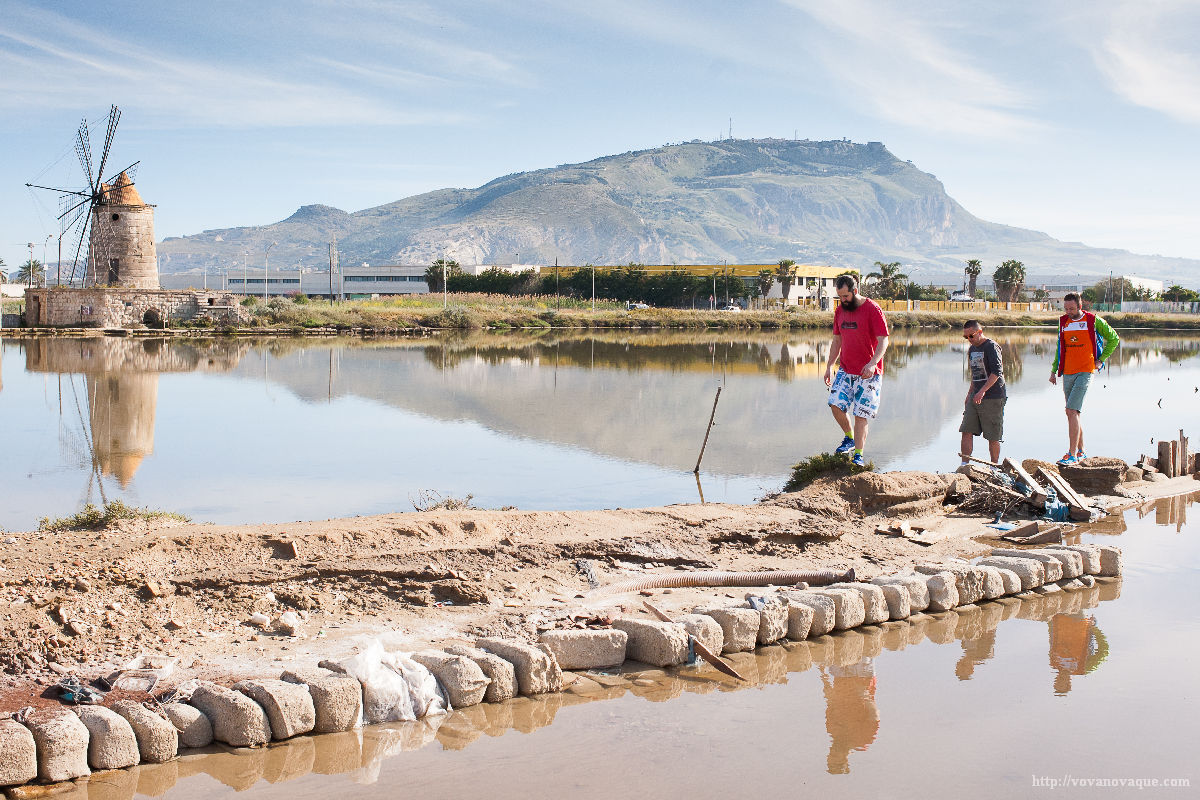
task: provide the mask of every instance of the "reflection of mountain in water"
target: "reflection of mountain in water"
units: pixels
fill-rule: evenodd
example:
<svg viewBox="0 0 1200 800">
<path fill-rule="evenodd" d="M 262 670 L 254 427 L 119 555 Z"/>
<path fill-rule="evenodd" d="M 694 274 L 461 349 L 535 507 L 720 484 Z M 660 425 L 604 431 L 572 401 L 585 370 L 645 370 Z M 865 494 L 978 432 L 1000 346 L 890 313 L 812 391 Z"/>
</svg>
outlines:
<svg viewBox="0 0 1200 800">
<path fill-rule="evenodd" d="M 83 437 L 88 452 L 84 457 L 99 475 L 115 477 L 122 489 L 127 488 L 143 460 L 153 452 L 159 374 L 164 372 L 225 371 L 232 369 L 248 346 L 242 343 L 197 343 L 158 339 L 136 341 L 108 338 L 88 340 L 30 340 L 23 343 L 27 371 L 85 375 L 87 424 Z M 83 416 L 77 402 L 85 398 L 72 397 L 59 407 Z"/>
</svg>

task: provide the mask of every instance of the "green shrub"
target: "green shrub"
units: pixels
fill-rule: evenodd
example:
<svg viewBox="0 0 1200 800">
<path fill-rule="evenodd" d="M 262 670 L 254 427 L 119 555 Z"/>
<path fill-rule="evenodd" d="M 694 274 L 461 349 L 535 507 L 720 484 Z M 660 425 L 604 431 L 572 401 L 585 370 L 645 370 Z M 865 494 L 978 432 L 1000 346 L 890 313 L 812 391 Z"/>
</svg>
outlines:
<svg viewBox="0 0 1200 800">
<path fill-rule="evenodd" d="M 42 532 L 51 532 L 71 530 L 101 530 L 109 527 L 118 521 L 140 519 L 149 521 L 163 519 L 171 519 L 185 522 L 190 521 L 188 517 L 177 513 L 130 506 L 118 499 L 107 503 L 102 509 L 88 502 L 80 512 L 70 516 L 53 519 L 44 516 L 38 523 L 38 530 Z"/>
<path fill-rule="evenodd" d="M 869 462 L 863 467 L 854 466 L 846 456 L 829 453 L 820 453 L 803 460 L 793 466 L 791 475 L 783 488 L 782 492 L 792 492 L 800 490 L 818 478 L 828 476 L 837 477 L 875 470 L 874 462 Z"/>
</svg>

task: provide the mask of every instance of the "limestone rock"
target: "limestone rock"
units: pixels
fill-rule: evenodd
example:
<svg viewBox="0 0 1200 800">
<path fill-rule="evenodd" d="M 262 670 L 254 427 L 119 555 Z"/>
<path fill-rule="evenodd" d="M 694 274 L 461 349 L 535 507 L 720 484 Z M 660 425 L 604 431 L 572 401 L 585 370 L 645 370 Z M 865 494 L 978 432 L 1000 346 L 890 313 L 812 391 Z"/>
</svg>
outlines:
<svg viewBox="0 0 1200 800">
<path fill-rule="evenodd" d="M 135 735 L 130 725 L 123 717 L 106 707 L 91 705 L 77 707 L 73 709 L 89 732 L 88 763 L 93 770 L 121 769 L 139 763 L 138 748 Z"/>
<path fill-rule="evenodd" d="M 617 619 L 612 626 L 628 634 L 626 653 L 628 658 L 659 667 L 682 664 L 688 659 L 688 635 L 684 626 L 674 623 L 635 619 Z"/>
<path fill-rule="evenodd" d="M 1016 594 L 1022 591 L 1022 585 L 1020 577 L 1010 569 L 1002 567 L 986 567 L 996 571 L 1000 576 L 1003 582 L 1004 596 Z"/>
<path fill-rule="evenodd" d="M 789 600 L 787 603 L 788 619 L 787 639 L 798 641 L 807 639 L 810 633 L 815 614 L 814 607 L 794 602 Z"/>
<path fill-rule="evenodd" d="M 445 689 L 452 708 L 464 708 L 477 705 L 482 701 L 490 681 L 476 663 L 465 656 L 452 654 L 437 650 L 426 650 L 417 652 L 412 655 L 413 660 L 429 669 Z"/>
<path fill-rule="evenodd" d="M 1089 575 L 1098 575 L 1101 569 L 1100 558 L 1100 546 L 1087 544 L 1078 545 L 1053 545 L 1043 548 L 1047 550 L 1068 550 L 1079 554 L 1083 562 L 1083 573 Z"/>
<path fill-rule="evenodd" d="M 36 747 L 33 735 L 23 724 L 10 720 L 0 720 L 0 787 L 18 785 L 31 781 L 37 776 L 38 768 Z"/>
<path fill-rule="evenodd" d="M 540 641 L 553 652 L 561 668 L 569 670 L 594 669 L 616 666 L 624 663 L 628 635 L 622 630 L 609 629 L 551 630 L 541 634 Z"/>
<path fill-rule="evenodd" d="M 178 733 L 178 744 L 182 747 L 194 748 L 207 746 L 213 742 L 213 734 L 212 725 L 206 716 L 196 707 L 183 703 L 168 703 L 163 706 L 163 711 Z"/>
<path fill-rule="evenodd" d="M 833 600 L 835 604 L 835 630 L 841 630 L 851 629 L 863 624 L 866 616 L 866 611 L 862 595 L 855 591 L 843 589 L 823 589 L 809 591 L 814 595 L 827 597 Z"/>
<path fill-rule="evenodd" d="M 723 630 L 718 622 L 710 616 L 702 614 L 686 614 L 677 618 L 677 622 L 683 625 L 688 634 L 693 637 L 702 645 L 715 654 L 721 654 L 724 644 L 724 635 Z"/>
<path fill-rule="evenodd" d="M 172 723 L 138 703 L 130 700 L 120 700 L 113 704 L 112 709 L 127 721 L 133 731 L 136 738 L 141 761 L 149 763 L 163 763 L 176 757 L 178 748 L 178 732 Z"/>
<path fill-rule="evenodd" d="M 877 624 L 888 620 L 890 614 L 886 598 L 881 588 L 875 584 L 863 583 L 837 583 L 826 588 L 842 588 L 857 592 L 861 595 L 864 603 L 864 624 Z"/>
<path fill-rule="evenodd" d="M 1116 487 L 1126 479 L 1129 467 L 1125 462 L 1117 458 L 1099 457 L 1089 457 L 1070 466 L 1058 466 L 1058 472 L 1071 486 L 1074 490 L 1084 496 L 1097 495 L 1111 495 Z"/>
<path fill-rule="evenodd" d="M 561 669 L 552 655 L 538 648 L 518 640 L 494 638 L 483 638 L 476 641 L 477 647 L 501 657 L 513 664 L 519 692 L 524 695 L 534 695 L 562 691 L 562 678 Z"/>
<path fill-rule="evenodd" d="M 35 740 L 38 766 L 38 779 L 51 783 L 71 780 L 88 774 L 89 731 L 77 715 L 65 709 L 54 708 L 36 711 L 30 715 L 26 725 Z"/>
<path fill-rule="evenodd" d="M 200 710 L 211 722 L 214 740 L 236 747 L 244 747 L 265 744 L 271 740 L 272 732 L 271 724 L 266 711 L 252 699 L 244 694 L 207 681 L 202 683 L 193 693 L 188 703 Z"/>
<path fill-rule="evenodd" d="M 911 611 L 915 613 L 927 610 L 929 603 L 928 587 L 924 575 L 902 574 L 898 575 L 887 575 L 874 578 L 871 582 L 877 585 L 886 585 L 890 584 L 902 586 L 909 592 L 909 603 Z"/>
<path fill-rule="evenodd" d="M 981 559 L 978 563 L 983 566 L 992 566 L 1008 570 L 1016 574 L 1021 582 L 1021 591 L 1028 591 L 1041 585 L 1045 582 L 1045 571 L 1043 563 L 1033 559 L 1002 556 L 992 556 Z"/>
<path fill-rule="evenodd" d="M 240 681 L 232 687 L 255 701 L 265 710 L 270 724 L 272 737 L 277 740 L 286 739 L 312 731 L 315 725 L 315 708 L 310 694 L 306 686 L 281 680 L 262 679 Z"/>
<path fill-rule="evenodd" d="M 1037 550 L 1018 550 L 997 548 L 992 550 L 992 555 L 1013 558 L 1021 558 L 1037 560 L 1043 564 L 1044 575 L 1043 582 L 1048 584 L 1063 579 L 1063 568 L 1062 563 L 1059 559 Z"/>
<path fill-rule="evenodd" d="M 955 582 L 958 595 L 958 604 L 963 605 L 977 602 L 983 599 L 985 578 L 983 571 L 972 565 L 962 562 L 946 562 L 937 564 L 920 564 L 915 567 L 916 571 L 922 574 L 932 575 L 944 572 L 951 572 L 955 577 Z"/>
<path fill-rule="evenodd" d="M 1102 577 L 1116 577 L 1122 574 L 1123 570 L 1123 559 L 1121 549 L 1111 546 L 1100 546 L 1100 559 L 1101 563 L 1098 575 Z"/>
<path fill-rule="evenodd" d="M 497 655 L 464 645 L 451 645 L 444 649 L 449 654 L 466 656 L 476 663 L 490 682 L 484 694 L 484 702 L 496 703 L 513 698 L 517 695 L 518 688 L 515 667 L 508 661 Z"/>
<path fill-rule="evenodd" d="M 1069 579 L 1076 578 L 1084 574 L 1084 566 L 1082 554 L 1071 550 L 1055 549 L 1049 548 L 1042 548 L 1038 551 L 1058 559 L 1061 562 L 1063 571 L 1063 579 Z"/>
<path fill-rule="evenodd" d="M 978 567 L 984 573 L 983 594 L 983 599 L 988 600 L 1004 596 L 1006 593 L 1004 580 L 998 568 L 985 566 Z"/>
<path fill-rule="evenodd" d="M 759 612 L 749 608 L 698 608 L 693 611 L 713 618 L 721 627 L 723 632 L 723 644 L 722 653 L 744 652 L 754 650 L 757 644 L 761 620 Z"/>
<path fill-rule="evenodd" d="M 889 620 L 900 620 L 908 618 L 912 612 L 909 592 L 903 585 L 893 584 L 884 584 L 880 585 L 888 610 Z"/>
<path fill-rule="evenodd" d="M 810 638 L 827 634 L 834 630 L 836 622 L 836 605 L 831 598 L 818 596 L 808 592 L 789 592 L 784 594 L 790 603 L 805 605 L 813 610 L 813 616 L 808 634 Z"/>
<path fill-rule="evenodd" d="M 356 678 L 322 669 L 299 670 L 285 670 L 280 679 L 292 683 L 306 685 L 314 706 L 315 716 L 314 733 L 333 733 L 351 730 L 359 725 L 362 708 L 362 686 Z"/>
<path fill-rule="evenodd" d="M 772 596 L 760 609 L 756 609 L 760 617 L 759 629 L 757 635 L 757 644 L 762 645 L 772 644 L 786 637 L 788 628 L 788 612 L 786 606 Z"/>
<path fill-rule="evenodd" d="M 929 610 L 933 612 L 947 611 L 960 605 L 960 599 L 957 587 L 956 574 L 949 572 L 940 572 L 928 576 L 926 582 L 929 590 L 930 598 Z"/>
</svg>

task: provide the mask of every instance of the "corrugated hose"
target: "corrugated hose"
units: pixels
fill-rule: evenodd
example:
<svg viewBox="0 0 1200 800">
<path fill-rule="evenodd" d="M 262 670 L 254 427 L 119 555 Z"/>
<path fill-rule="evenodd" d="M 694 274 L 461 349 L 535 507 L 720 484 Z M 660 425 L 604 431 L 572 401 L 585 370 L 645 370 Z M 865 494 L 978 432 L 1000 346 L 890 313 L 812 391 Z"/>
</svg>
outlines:
<svg viewBox="0 0 1200 800">
<path fill-rule="evenodd" d="M 791 586 L 802 582 L 812 585 L 825 585 L 844 582 L 852 582 L 856 580 L 854 568 L 842 572 L 827 570 L 801 570 L 745 572 L 719 571 L 698 571 L 681 574 L 651 576 L 601 587 L 588 592 L 587 597 L 663 588 L 745 586 L 749 587 L 766 586 Z"/>
</svg>

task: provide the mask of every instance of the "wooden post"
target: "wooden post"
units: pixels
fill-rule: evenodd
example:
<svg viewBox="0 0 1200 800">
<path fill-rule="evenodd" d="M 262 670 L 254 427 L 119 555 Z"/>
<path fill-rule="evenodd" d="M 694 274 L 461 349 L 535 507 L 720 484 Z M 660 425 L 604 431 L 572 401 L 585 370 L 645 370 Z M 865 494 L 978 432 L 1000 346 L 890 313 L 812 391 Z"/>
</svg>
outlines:
<svg viewBox="0 0 1200 800">
<path fill-rule="evenodd" d="M 1158 453 L 1157 464 L 1158 470 L 1168 478 L 1174 477 L 1173 471 L 1174 463 L 1172 456 L 1172 442 L 1168 441 L 1158 441 Z"/>
<path fill-rule="evenodd" d="M 1182 428 L 1179 432 L 1178 447 L 1177 470 L 1177 475 L 1185 475 L 1189 473 L 1188 464 L 1189 460 L 1188 443 L 1188 439 L 1184 434 Z"/>
<path fill-rule="evenodd" d="M 715 418 L 715 413 L 721 392 L 723 387 L 718 386 L 714 400 L 714 404 L 712 410 L 703 443 L 693 472 L 698 475 L 703 457 Z"/>
<path fill-rule="evenodd" d="M 1172 473 L 1170 477 L 1176 477 L 1180 474 L 1179 467 L 1179 442 L 1175 440 L 1170 440 L 1170 459 L 1172 467 Z"/>
</svg>

